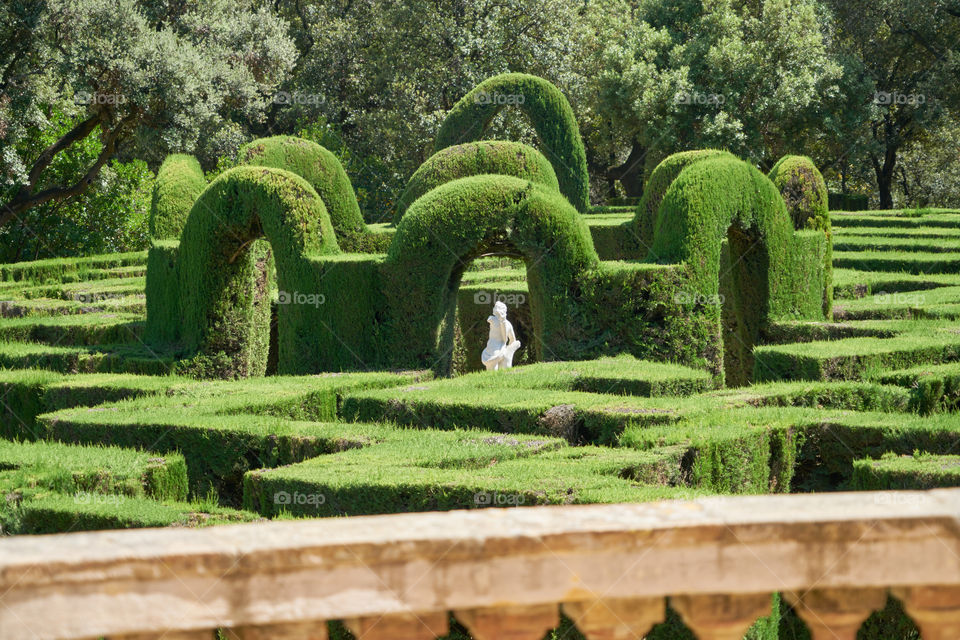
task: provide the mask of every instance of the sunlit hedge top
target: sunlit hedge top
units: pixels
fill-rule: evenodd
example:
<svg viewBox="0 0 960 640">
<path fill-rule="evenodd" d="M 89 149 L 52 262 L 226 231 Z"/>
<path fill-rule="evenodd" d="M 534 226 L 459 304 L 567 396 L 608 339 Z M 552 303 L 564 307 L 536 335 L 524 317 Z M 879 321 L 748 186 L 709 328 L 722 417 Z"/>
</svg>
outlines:
<svg viewBox="0 0 960 640">
<path fill-rule="evenodd" d="M 170 154 L 164 161 L 158 171 L 153 189 L 149 222 L 150 237 L 156 240 L 178 239 L 189 213 L 197 198 L 207 185 L 201 166 L 194 156 L 185 154 Z"/>
<path fill-rule="evenodd" d="M 410 179 L 397 204 L 394 220 L 397 224 L 410 205 L 426 192 L 444 183 L 467 176 L 483 174 L 509 175 L 529 180 L 555 190 L 559 189 L 558 180 L 552 165 L 539 151 L 523 143 L 504 141 L 477 141 L 448 147 L 436 153 L 420 166 Z"/>
<path fill-rule="evenodd" d="M 489 78 L 478 85 L 461 99 L 447 115 L 436 138 L 435 151 L 466 142 L 477 140 L 483 135 L 495 115 L 505 106 L 516 106 L 526 113 L 540 140 L 540 150 L 549 160 L 555 169 L 561 193 L 582 213 L 589 209 L 589 180 L 585 150 L 573 110 L 566 98 L 558 88 L 547 80 L 529 74 L 509 73 Z"/>
</svg>

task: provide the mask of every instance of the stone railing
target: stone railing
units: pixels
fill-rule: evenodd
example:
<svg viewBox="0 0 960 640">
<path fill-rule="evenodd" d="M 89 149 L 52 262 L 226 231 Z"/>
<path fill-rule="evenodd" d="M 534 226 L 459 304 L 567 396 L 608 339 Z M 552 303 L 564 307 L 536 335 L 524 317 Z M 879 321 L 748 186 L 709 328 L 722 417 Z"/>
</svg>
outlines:
<svg viewBox="0 0 960 640">
<path fill-rule="evenodd" d="M 324 639 L 327 635 L 325 620 L 339 619 L 362 639 L 425 640 L 447 632 L 449 611 L 479 640 L 541 640 L 565 612 L 590 640 L 640 637 L 664 617 L 666 597 L 701 640 L 738 640 L 755 619 L 770 612 L 770 593 L 781 591 L 811 628 L 814 640 L 853 640 L 862 620 L 884 604 L 888 591 L 900 598 L 927 640 L 956 640 L 960 633 L 960 489 L 923 492 L 861 493 L 704 499 L 696 502 L 523 508 L 279 522 L 200 529 L 135 530 L 10 538 L 0 541 L 0 637 L 5 640 L 65 638 L 210 639 L 219 627 L 228 639 Z"/>
</svg>

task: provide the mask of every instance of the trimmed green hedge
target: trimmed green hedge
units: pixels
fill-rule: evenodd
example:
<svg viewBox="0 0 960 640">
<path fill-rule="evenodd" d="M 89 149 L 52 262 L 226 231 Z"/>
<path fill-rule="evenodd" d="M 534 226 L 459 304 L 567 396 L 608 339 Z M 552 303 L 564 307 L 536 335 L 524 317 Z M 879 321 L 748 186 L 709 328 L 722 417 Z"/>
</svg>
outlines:
<svg viewBox="0 0 960 640">
<path fill-rule="evenodd" d="M 515 105 L 524 111 L 537 132 L 541 145 L 540 150 L 550 161 L 555 169 L 560 191 L 579 212 L 589 212 L 589 178 L 585 150 L 573 110 L 566 98 L 558 88 L 547 80 L 532 75 L 517 73 L 508 73 L 492 77 L 482 82 L 464 96 L 448 113 L 437 135 L 434 150 L 439 151 L 448 147 L 480 139 L 496 114 L 507 104 Z"/>
<path fill-rule="evenodd" d="M 421 165 L 409 180 L 397 203 L 393 221 L 397 224 L 411 204 L 418 198 L 432 189 L 452 180 L 473 175 L 492 174 L 513 176 L 534 182 L 559 191 L 558 179 L 552 165 L 539 151 L 522 143 L 503 141 L 478 141 L 447 147 L 437 152 Z"/>
<path fill-rule="evenodd" d="M 195 156 L 184 154 L 172 154 L 167 156 L 158 171 L 153 188 L 149 221 L 149 230 L 151 238 L 155 240 L 173 240 L 178 239 L 192 207 L 207 185 L 201 166 Z"/>
<path fill-rule="evenodd" d="M 353 187 L 338 158 L 331 152 L 314 142 L 291 136 L 276 136 L 254 140 L 241 147 L 237 155 L 240 165 L 263 166 L 288 171 L 306 179 L 323 201 L 339 245 L 346 251 L 356 251 L 355 243 L 362 242 L 358 237 L 368 233 Z"/>
<path fill-rule="evenodd" d="M 281 304 L 278 314 L 279 355 L 282 371 L 300 370 L 299 361 L 304 354 L 296 350 L 297 337 L 311 332 L 314 324 L 297 297 L 316 295 L 312 269 L 307 257 L 340 251 L 323 201 L 304 179 L 285 170 L 243 166 L 229 170 L 218 177 L 198 199 L 184 228 L 178 255 L 180 335 L 186 353 L 199 353 L 197 365 L 201 373 L 230 377 L 265 374 L 269 344 L 270 307 L 274 260 L 279 297 L 288 296 L 293 304 Z"/>
<path fill-rule="evenodd" d="M 526 258 L 533 327 L 540 340 L 532 346 L 543 360 L 573 357 L 570 343 L 578 337 L 570 322 L 571 293 L 578 291 L 581 275 L 599 262 L 586 226 L 578 212 L 557 192 L 515 177 L 485 175 L 462 178 L 442 185 L 418 199 L 402 219 L 384 265 L 384 292 L 390 312 L 389 343 L 396 349 L 395 364 L 401 366 L 434 366 L 449 372 L 450 357 L 443 346 L 452 340 L 458 287 L 465 267 L 475 258 L 487 252 L 506 252 Z"/>
<path fill-rule="evenodd" d="M 653 244 L 661 203 L 666 192 L 685 168 L 698 161 L 718 157 L 735 157 L 726 151 L 710 149 L 674 153 L 658 164 L 646 182 L 641 200 L 636 206 L 634 218 L 627 226 L 626 230 L 632 234 L 637 246 L 638 258 L 648 254 Z"/>
<path fill-rule="evenodd" d="M 828 211 L 827 192 L 825 181 L 816 166 L 810 158 L 805 156 L 789 155 L 783 157 L 773 166 L 768 175 L 782 195 L 790 215 L 797 230 L 809 229 L 830 231 L 830 219 Z"/>
<path fill-rule="evenodd" d="M 912 455 L 885 454 L 879 460 L 867 459 L 854 461 L 851 485 L 854 490 L 920 490 L 960 486 L 960 455 L 936 455 L 917 452 Z"/>
</svg>

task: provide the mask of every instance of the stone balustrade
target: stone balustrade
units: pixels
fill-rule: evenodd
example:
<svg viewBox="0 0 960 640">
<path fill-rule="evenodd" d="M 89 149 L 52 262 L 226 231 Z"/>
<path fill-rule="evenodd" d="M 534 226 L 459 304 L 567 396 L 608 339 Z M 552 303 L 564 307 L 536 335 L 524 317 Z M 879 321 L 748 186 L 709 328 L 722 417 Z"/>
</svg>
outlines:
<svg viewBox="0 0 960 640">
<path fill-rule="evenodd" d="M 210 640 L 218 628 L 230 639 L 324 640 L 327 636 L 326 620 L 341 620 L 354 634 L 367 640 L 427 640 L 447 632 L 450 612 L 479 640 L 540 640 L 566 613 L 590 640 L 639 638 L 664 617 L 666 599 L 701 640 L 738 640 L 755 619 L 770 612 L 770 593 L 781 592 L 810 627 L 814 640 L 853 640 L 862 621 L 884 604 L 888 592 L 900 598 L 927 640 L 955 640 L 960 637 L 960 489 L 913 492 L 739 497 L 668 503 L 516 508 L 262 523 L 204 529 L 135 530 L 18 537 L 0 540 L 0 637 L 5 640 L 96 638 L 121 639 Z"/>
</svg>

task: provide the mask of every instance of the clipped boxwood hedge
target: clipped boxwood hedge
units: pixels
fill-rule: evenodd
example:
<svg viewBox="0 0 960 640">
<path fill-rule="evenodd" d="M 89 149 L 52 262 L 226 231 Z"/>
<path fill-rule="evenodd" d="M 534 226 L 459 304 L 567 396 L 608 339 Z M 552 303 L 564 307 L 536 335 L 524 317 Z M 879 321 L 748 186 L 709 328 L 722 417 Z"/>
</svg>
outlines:
<svg viewBox="0 0 960 640">
<path fill-rule="evenodd" d="M 551 162 L 556 172 L 560 191 L 579 212 L 589 212 L 589 178 L 585 150 L 573 110 L 566 98 L 556 86 L 541 77 L 519 73 L 506 73 L 489 78 L 467 93 L 450 111 L 442 124 L 435 141 L 435 151 L 479 139 L 484 133 L 496 114 L 507 104 L 515 105 L 526 113 L 540 140 L 540 150 Z"/>
<path fill-rule="evenodd" d="M 423 163 L 412 176 L 397 203 L 393 221 L 397 224 L 410 205 L 426 192 L 446 182 L 473 175 L 494 174 L 515 176 L 558 190 L 559 186 L 556 174 L 550 162 L 538 151 L 522 143 L 503 141 L 480 141 L 456 145 L 440 150 Z"/>
<path fill-rule="evenodd" d="M 184 154 L 171 154 L 166 157 L 159 170 L 153 187 L 149 222 L 150 237 L 156 240 L 165 240 L 178 239 L 191 209 L 197 198 L 207 185 L 201 166 L 195 156 Z"/>
<path fill-rule="evenodd" d="M 238 153 L 238 159 L 241 165 L 262 166 L 285 170 L 300 176 L 312 186 L 324 203 L 339 244 L 346 250 L 352 250 L 355 238 L 367 234 L 367 229 L 351 183 L 338 158 L 331 152 L 314 142 L 291 136 L 275 136 L 255 140 L 241 147 Z"/>
<path fill-rule="evenodd" d="M 222 377 L 265 374 L 269 343 L 271 264 L 274 259 L 280 296 L 310 295 L 314 289 L 308 256 L 340 251 L 323 201 L 305 179 L 290 172 L 262 167 L 242 166 L 224 172 L 201 195 L 190 214 L 180 242 L 178 262 L 181 327 L 180 338 L 187 352 L 196 352 L 210 360 L 200 363 Z M 289 351 L 293 336 L 310 324 L 302 303 L 281 305 L 278 315 L 280 361 L 295 369 L 299 353 Z"/>
</svg>

